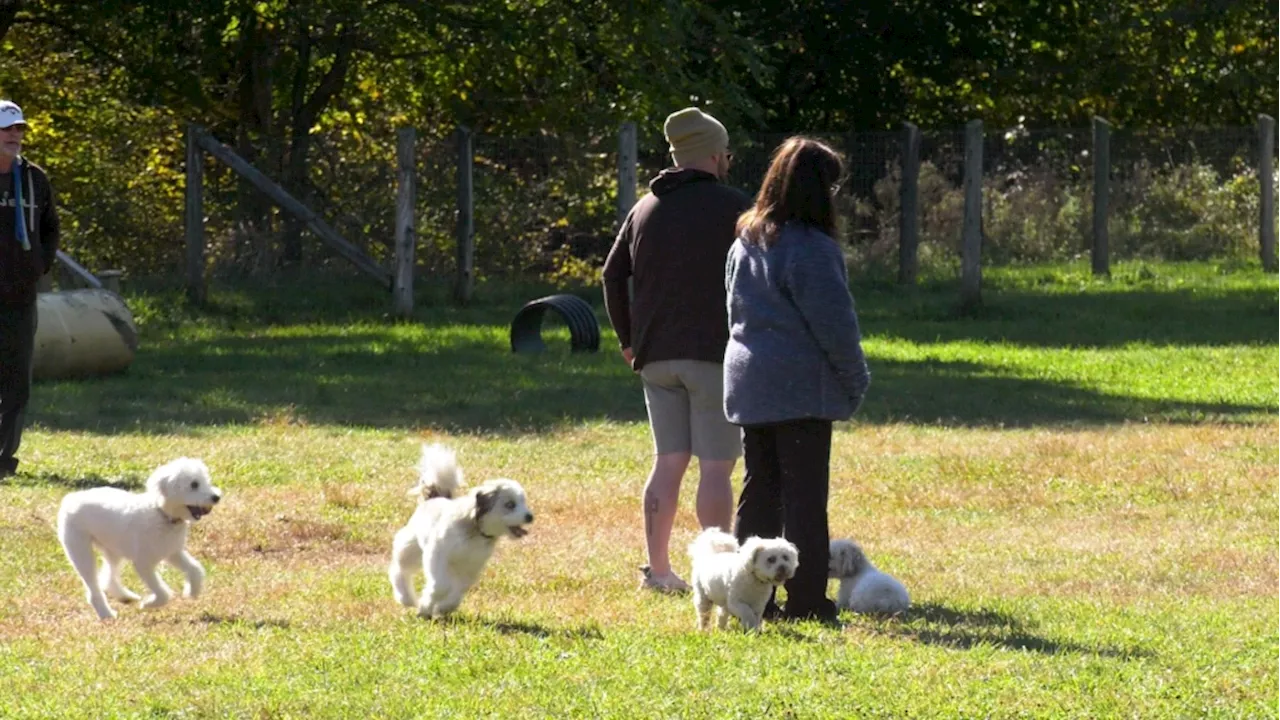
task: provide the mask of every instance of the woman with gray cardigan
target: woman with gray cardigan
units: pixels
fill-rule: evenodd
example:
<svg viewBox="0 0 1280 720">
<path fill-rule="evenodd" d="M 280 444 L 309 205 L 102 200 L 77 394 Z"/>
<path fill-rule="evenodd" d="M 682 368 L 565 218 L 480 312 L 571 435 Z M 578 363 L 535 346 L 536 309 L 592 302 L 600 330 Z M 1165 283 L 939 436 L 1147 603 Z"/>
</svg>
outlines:
<svg viewBox="0 0 1280 720">
<path fill-rule="evenodd" d="M 833 196 L 843 172 L 842 159 L 831 147 L 809 138 L 792 137 L 776 151 L 753 208 L 743 214 L 726 265 L 727 304 L 730 335 L 724 361 L 725 413 L 729 421 L 743 427 L 746 477 L 738 505 L 735 529 L 736 538 L 784 536 L 799 548 L 799 568 L 787 585 L 785 611 L 771 601 L 765 616 L 839 623 L 836 606 L 826 597 L 829 543 L 827 511 L 832 422 L 849 418 L 859 406 L 870 382 L 842 252 L 837 244 Z"/>
</svg>

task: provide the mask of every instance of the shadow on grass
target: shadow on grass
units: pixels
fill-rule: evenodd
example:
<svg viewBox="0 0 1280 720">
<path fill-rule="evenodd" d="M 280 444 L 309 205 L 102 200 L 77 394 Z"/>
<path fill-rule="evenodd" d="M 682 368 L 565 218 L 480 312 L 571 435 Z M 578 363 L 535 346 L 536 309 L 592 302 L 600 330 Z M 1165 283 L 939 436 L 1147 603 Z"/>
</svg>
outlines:
<svg viewBox="0 0 1280 720">
<path fill-rule="evenodd" d="M 93 380 L 40 384 L 35 389 L 30 422 L 59 431 L 181 433 L 205 426 L 231 424 L 311 424 L 512 434 L 535 433 L 585 421 L 644 422 L 647 416 L 640 382 L 613 353 L 512 355 L 501 332 L 491 329 L 442 341 L 432 335 L 448 329 L 431 327 L 412 331 L 370 328 L 347 332 L 327 328 L 296 336 L 237 336 L 155 342 L 142 351 L 126 374 Z M 1276 412 L 1276 406 L 1186 402 L 1105 394 L 1063 383 L 994 374 L 995 368 L 967 362 L 873 360 L 873 389 L 857 419 L 866 423 L 911 421 L 959 426 L 1024 426 L 1157 420 L 1169 422 L 1255 422 Z"/>
<path fill-rule="evenodd" d="M 644 422 L 646 415 L 641 383 L 620 361 L 595 287 L 574 292 L 592 304 L 605 335 L 599 354 L 569 354 L 567 338 L 548 337 L 551 353 L 516 356 L 509 348 L 508 324 L 522 303 L 552 290 L 512 283 L 487 283 L 467 307 L 448 304 L 444 286 L 424 290 L 413 322 L 391 323 L 385 293 L 353 278 L 305 279 L 214 293 L 209 308 L 197 311 L 185 306 L 175 288 L 129 298 L 142 327 L 141 348 L 125 374 L 80 382 L 41 383 L 35 388 L 29 421 L 52 430 L 181 434 L 224 424 L 311 424 L 506 434 L 534 433 L 589 421 Z M 986 305 L 971 318 L 954 315 L 954 282 L 907 289 L 855 285 L 864 332 L 874 338 L 901 338 L 924 344 L 962 340 L 1002 341 L 1036 347 L 1115 347 L 1138 341 L 1159 345 L 1277 345 L 1277 305 L 1273 276 L 1245 276 L 1231 288 L 1217 284 L 1222 275 L 1180 275 L 1177 266 L 1156 267 L 1172 284 L 1169 288 L 1094 284 L 1077 293 L 1066 292 L 1056 271 L 1027 269 L 986 294 Z M 873 386 L 857 421 L 866 423 L 917 422 L 959 426 L 1026 426 L 1139 422 L 1263 422 L 1277 413 L 1277 403 L 1243 404 L 1183 401 L 1100 393 L 1066 382 L 1010 375 L 999 365 L 960 361 L 883 359 L 872 356 Z"/>
<path fill-rule="evenodd" d="M 986 609 L 960 610 L 937 604 L 926 603 L 912 606 L 906 613 L 891 620 L 880 621 L 874 628 L 879 632 L 925 644 L 960 650 L 984 647 L 1033 652 L 1049 655 L 1068 654 L 1084 654 L 1125 659 L 1152 657 L 1152 653 L 1140 648 L 1121 648 L 1090 645 L 1042 638 L 1029 631 L 1015 618 L 1006 614 Z"/>
<path fill-rule="evenodd" d="M 62 488 L 69 491 L 109 486 L 133 492 L 143 491 L 145 484 L 145 478 L 109 478 L 96 474 L 73 477 L 68 477 L 55 472 L 28 473 L 20 470 L 17 474 L 0 480 L 0 486 L 49 488 L 50 486 Z"/>
<path fill-rule="evenodd" d="M 1022 289 L 987 292 L 982 307 L 966 317 L 957 316 L 951 290 L 871 291 L 859 297 L 859 316 L 865 332 L 876 337 L 898 338 L 920 343 L 965 341 L 998 342 L 1041 348 L 1111 348 L 1130 344 L 1216 346 L 1241 345 L 1275 345 L 1280 336 L 1277 332 L 1277 303 L 1274 288 L 1232 288 L 1228 289 L 1133 290 L 1087 293 L 1040 292 Z"/>
<path fill-rule="evenodd" d="M 803 632 L 792 627 L 788 621 L 765 621 L 765 628 L 764 632 L 780 636 L 792 642 L 814 643 L 821 642 L 814 634 Z M 817 632 L 832 629 L 815 622 L 805 623 Z M 741 626 L 735 624 L 730 627 L 738 631 L 742 630 Z"/>
<path fill-rule="evenodd" d="M 1101 393 L 1067 383 L 994 374 L 998 369 L 975 362 L 928 360 L 910 362 L 872 359 L 872 389 L 858 415 L 862 422 L 918 422 L 948 426 L 995 426 L 1018 427 L 1080 423 L 1102 424 L 1155 420 L 1166 422 L 1258 422 L 1277 411 L 1277 405 L 1183 401 Z"/>
<path fill-rule="evenodd" d="M 243 617 L 237 614 L 227 615 L 220 615 L 206 612 L 191 622 L 214 626 L 226 625 L 231 627 L 258 630 L 269 628 L 274 629 L 288 629 L 292 626 L 287 620 L 269 619 L 252 619 Z"/>
<path fill-rule="evenodd" d="M 486 627 L 505 635 L 526 635 L 538 638 L 546 638 L 553 637 L 563 639 L 582 641 L 586 640 L 595 641 L 602 640 L 604 636 L 600 629 L 593 625 L 583 625 L 574 627 L 556 628 L 538 623 L 505 619 L 470 618 L 460 621 L 480 627 Z"/>
<path fill-rule="evenodd" d="M 431 327 L 406 333 L 393 328 L 343 332 L 327 328 L 304 336 L 282 337 L 229 336 L 206 340 L 160 342 L 141 352 L 127 373 L 93 380 L 40 384 L 34 390 L 30 422 L 53 429 L 104 432 L 177 432 L 209 425 L 269 423 L 328 424 L 385 428 L 430 428 L 501 433 L 534 432 L 587 419 L 641 421 L 647 417 L 640 382 L 612 354 L 572 354 L 514 355 L 505 344 L 505 336 L 486 330 L 442 342 L 432 334 L 449 330 Z"/>
</svg>

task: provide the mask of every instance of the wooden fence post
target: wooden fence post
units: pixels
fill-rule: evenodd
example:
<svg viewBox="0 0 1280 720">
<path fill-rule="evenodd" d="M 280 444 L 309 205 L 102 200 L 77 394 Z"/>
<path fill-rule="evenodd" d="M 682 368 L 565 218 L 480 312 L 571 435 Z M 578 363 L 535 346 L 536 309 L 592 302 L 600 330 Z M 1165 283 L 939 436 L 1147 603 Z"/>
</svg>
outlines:
<svg viewBox="0 0 1280 720">
<path fill-rule="evenodd" d="M 457 273 L 454 295 L 455 300 L 460 303 L 469 302 L 473 291 L 474 265 L 473 141 L 473 135 L 470 129 L 460 125 L 456 131 L 457 151 L 457 208 L 458 212 L 456 232 L 457 242 Z"/>
<path fill-rule="evenodd" d="M 186 248 L 186 292 L 189 299 L 197 305 L 203 305 L 206 299 L 204 242 L 203 194 L 203 155 L 197 139 L 199 130 L 194 124 L 188 124 L 186 136 L 185 238 Z"/>
<path fill-rule="evenodd" d="M 916 283 L 918 273 L 919 213 L 919 197 L 918 184 L 919 176 L 921 135 L 918 127 L 912 123 L 905 121 L 901 167 L 900 226 L 899 268 L 898 283 L 905 285 L 912 285 Z"/>
<path fill-rule="evenodd" d="M 396 269 L 394 281 L 393 302 L 395 315 L 401 318 L 408 318 L 412 315 L 414 303 L 414 275 L 416 238 L 415 229 L 416 190 L 415 185 L 415 164 L 416 130 L 411 127 L 397 130 L 397 191 L 395 237 L 395 255 Z"/>
<path fill-rule="evenodd" d="M 981 120 L 973 120 L 966 124 L 965 137 L 964 203 L 960 306 L 962 311 L 971 311 L 981 304 L 982 197 L 983 151 L 983 124 Z"/>
<path fill-rule="evenodd" d="M 1276 206 L 1275 171 L 1273 159 L 1276 151 L 1275 118 L 1261 113 L 1258 118 L 1258 161 L 1261 196 L 1260 201 L 1260 225 L 1259 232 L 1261 264 L 1266 271 L 1273 272 L 1277 271 L 1276 228 Z"/>
<path fill-rule="evenodd" d="M 619 144 L 617 178 L 618 183 L 617 202 L 617 220 L 619 228 L 636 202 L 637 170 L 637 128 L 634 122 L 628 121 L 621 124 L 619 135 Z"/>
<path fill-rule="evenodd" d="M 1109 276 L 1109 247 L 1108 224 L 1110 188 L 1110 134 L 1111 126 L 1105 119 L 1095 116 L 1092 120 L 1093 186 L 1093 239 L 1091 247 L 1092 273 L 1096 276 Z"/>
</svg>

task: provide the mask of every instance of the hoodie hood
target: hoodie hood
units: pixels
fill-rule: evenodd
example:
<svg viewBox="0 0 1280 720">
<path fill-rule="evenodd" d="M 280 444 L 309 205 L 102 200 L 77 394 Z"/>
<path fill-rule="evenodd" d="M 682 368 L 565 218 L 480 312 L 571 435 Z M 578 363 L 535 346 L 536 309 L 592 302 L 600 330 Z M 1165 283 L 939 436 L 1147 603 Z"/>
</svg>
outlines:
<svg viewBox="0 0 1280 720">
<path fill-rule="evenodd" d="M 701 182 L 719 182 L 715 175 L 705 171 L 689 168 L 673 167 L 665 169 L 657 176 L 650 181 L 649 185 L 650 189 L 655 195 L 660 196 L 667 194 L 678 188 L 689 184 Z"/>
</svg>

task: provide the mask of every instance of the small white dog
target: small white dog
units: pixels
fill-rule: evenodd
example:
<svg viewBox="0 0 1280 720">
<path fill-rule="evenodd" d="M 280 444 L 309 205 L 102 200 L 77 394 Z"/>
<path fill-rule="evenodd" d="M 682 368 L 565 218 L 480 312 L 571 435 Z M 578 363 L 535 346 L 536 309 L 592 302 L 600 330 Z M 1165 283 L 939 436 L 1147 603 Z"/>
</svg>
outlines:
<svg viewBox="0 0 1280 720">
<path fill-rule="evenodd" d="M 763 539 L 756 537 L 749 538 L 741 547 L 733 536 L 716 528 L 707 528 L 688 546 L 692 564 L 691 578 L 693 603 L 696 609 L 699 629 L 704 630 L 709 627 L 712 606 L 718 607 L 718 627 L 725 630 L 730 615 L 737 617 L 746 630 L 759 630 L 765 606 L 774 587 L 782 584 L 794 576 L 799 561 L 797 547 L 782 538 Z"/>
<path fill-rule="evenodd" d="M 829 577 L 840 580 L 836 606 L 864 614 L 897 614 L 905 612 L 910 604 L 909 595 L 901 582 L 877 569 L 869 560 L 856 542 L 845 539 L 837 539 L 830 542 L 830 554 Z"/>
<path fill-rule="evenodd" d="M 143 608 L 161 607 L 172 598 L 172 592 L 157 573 L 159 563 L 166 562 L 182 571 L 187 576 L 183 595 L 193 598 L 200 594 L 205 576 L 203 568 L 185 549 L 189 524 L 209 513 L 222 497 L 221 491 L 212 484 L 208 468 L 201 460 L 182 457 L 157 468 L 147 480 L 145 493 L 133 493 L 114 487 L 101 487 L 70 493 L 62 501 L 58 516 L 58 535 L 66 555 L 86 586 L 88 601 L 102 620 L 116 618 L 116 612 L 108 605 L 107 596 L 127 603 L 141 599 L 121 584 L 120 573 L 123 560 L 131 561 L 139 577 L 152 593 L 140 603 Z M 95 546 L 103 553 L 103 563 L 95 578 Z"/>
<path fill-rule="evenodd" d="M 391 560 L 388 572 L 395 599 L 407 608 L 417 606 L 419 615 L 425 618 L 439 617 L 456 610 L 465 594 L 477 581 L 501 536 L 523 537 L 534 518 L 528 507 L 525 492 L 518 482 L 505 478 L 493 479 L 457 498 L 453 496 L 462 482 L 462 474 L 453 451 L 441 445 L 423 445 L 419 466 L 419 483 L 409 494 L 419 499 L 416 510 L 408 522 L 394 537 Z M 418 572 L 424 573 L 426 579 L 421 602 L 414 591 L 414 581 Z"/>
</svg>

